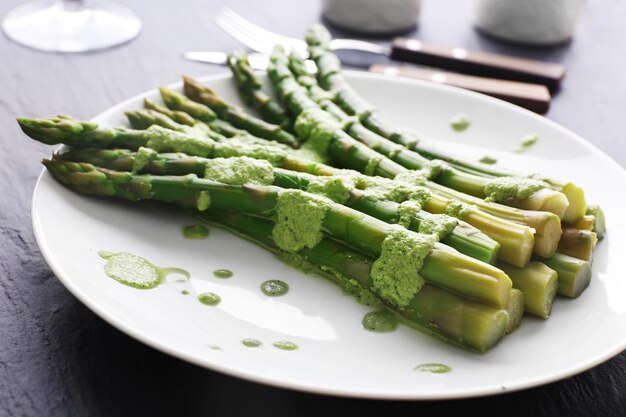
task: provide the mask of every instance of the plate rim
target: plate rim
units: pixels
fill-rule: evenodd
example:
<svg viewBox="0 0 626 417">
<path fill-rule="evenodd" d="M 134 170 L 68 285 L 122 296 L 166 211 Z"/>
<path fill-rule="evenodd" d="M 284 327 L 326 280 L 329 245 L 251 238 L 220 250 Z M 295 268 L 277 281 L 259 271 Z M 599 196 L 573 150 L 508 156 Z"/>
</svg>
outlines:
<svg viewBox="0 0 626 417">
<path fill-rule="evenodd" d="M 298 382 L 287 382 L 282 379 L 236 370 L 215 360 L 207 359 L 201 360 L 196 356 L 179 351 L 158 339 L 148 336 L 115 317 L 95 299 L 86 294 L 74 283 L 72 279 L 61 274 L 61 269 L 55 260 L 38 223 L 39 216 L 36 211 L 37 196 L 44 178 L 50 175 L 43 167 L 35 185 L 31 199 L 31 223 L 36 242 L 44 259 L 56 277 L 66 289 L 84 305 L 106 322 L 118 330 L 146 345 L 176 358 L 206 369 L 248 381 L 295 391 L 349 398 L 389 400 L 442 400 L 471 398 L 503 394 L 540 386 L 582 373 L 614 357 L 626 349 L 626 337 L 610 349 L 595 355 L 586 361 L 562 370 L 524 379 L 507 385 L 505 390 L 500 386 L 457 389 L 451 392 L 436 393 L 373 391 L 364 389 L 336 388 Z M 345 70 L 348 79 L 353 78 L 371 79 L 402 83 L 460 94 L 508 108 L 511 111 L 520 112 L 565 133 L 594 154 L 609 161 L 626 175 L 626 171 L 609 155 L 571 130 L 545 117 L 502 100 L 459 88 L 425 81 L 350 70 Z M 157 93 L 158 89 L 154 88 L 135 95 L 116 104 L 101 112 L 90 120 L 99 120 L 117 113 L 129 103 L 149 95 Z M 197 78 L 201 81 L 206 82 L 232 78 L 229 71 Z M 182 82 L 167 84 L 167 88 L 181 88 Z"/>
</svg>

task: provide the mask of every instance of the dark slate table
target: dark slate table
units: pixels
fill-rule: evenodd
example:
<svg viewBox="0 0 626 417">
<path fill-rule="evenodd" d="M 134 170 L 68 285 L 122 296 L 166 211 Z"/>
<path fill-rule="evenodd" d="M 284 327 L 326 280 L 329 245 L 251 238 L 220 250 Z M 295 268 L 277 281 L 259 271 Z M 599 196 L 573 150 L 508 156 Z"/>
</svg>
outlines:
<svg viewBox="0 0 626 417">
<path fill-rule="evenodd" d="M 87 119 L 121 100 L 157 86 L 178 80 L 179 74 L 202 75 L 220 72 L 225 69 L 183 61 L 178 55 L 185 50 L 229 50 L 240 46 L 214 25 L 212 20 L 222 1 L 197 1 L 155 2 L 129 0 L 124 2 L 139 12 L 145 26 L 141 35 L 129 44 L 101 52 L 78 55 L 54 55 L 26 49 L 0 36 L 0 127 L 0 175 L 3 193 L 0 205 L 0 416 L 240 416 L 244 415 L 265 416 L 339 414 L 416 415 L 431 416 L 463 414 L 475 411 L 487 415 L 530 416 L 626 416 L 626 353 L 591 370 L 560 382 L 519 392 L 486 398 L 439 402 L 382 402 L 326 397 L 282 390 L 236 379 L 185 363 L 147 347 L 113 328 L 82 305 L 57 281 L 39 253 L 31 228 L 30 207 L 32 191 L 41 169 L 39 160 L 50 153 L 49 148 L 24 138 L 14 120 L 15 115 L 48 116 L 62 112 Z M 582 14 L 573 43 L 561 47 L 535 50 L 503 45 L 478 35 L 471 27 L 467 2 L 455 0 L 426 0 L 417 36 L 430 42 L 538 58 L 565 64 L 570 72 L 547 117 L 584 136 L 624 166 L 626 162 L 623 121 L 626 109 L 625 1 L 583 1 Z M 318 2 L 232 1 L 228 5 L 248 17 L 288 35 L 300 36 L 307 25 L 319 19 Z M 4 0 L 0 5 L 0 16 L 19 2 Z M 353 55 L 348 60 L 363 63 L 362 59 Z"/>
</svg>

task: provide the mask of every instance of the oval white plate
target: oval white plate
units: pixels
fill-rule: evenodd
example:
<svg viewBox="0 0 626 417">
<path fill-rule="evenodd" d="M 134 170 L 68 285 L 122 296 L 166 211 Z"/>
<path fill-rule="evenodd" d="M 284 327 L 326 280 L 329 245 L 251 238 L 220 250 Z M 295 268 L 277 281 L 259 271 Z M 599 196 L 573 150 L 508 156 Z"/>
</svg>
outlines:
<svg viewBox="0 0 626 417">
<path fill-rule="evenodd" d="M 196 241 L 183 239 L 181 227 L 194 221 L 172 208 L 81 196 L 63 188 L 44 171 L 33 196 L 33 227 L 42 253 L 56 275 L 75 296 L 111 324 L 148 345 L 201 366 L 243 378 L 282 387 L 327 394 L 386 399 L 437 399 L 476 396 L 521 389 L 557 380 L 587 369 L 619 353 L 626 345 L 626 284 L 621 263 L 626 249 L 626 235 L 624 217 L 626 178 L 624 170 L 600 151 L 576 135 L 539 116 L 490 97 L 438 85 L 353 72 L 346 73 L 355 88 L 378 106 L 389 119 L 445 141 L 443 145 L 476 159 L 489 154 L 505 165 L 574 181 L 586 189 L 588 201 L 600 203 L 608 217 L 609 233 L 595 253 L 592 285 L 578 300 L 558 299 L 548 322 L 527 317 L 521 328 L 484 356 L 466 352 L 404 327 L 386 335 L 364 331 L 359 324 L 367 310 L 328 281 L 303 274 L 281 263 L 265 250 L 218 228 L 212 228 L 209 239 Z M 122 285 L 103 274 L 103 262 L 97 251 L 132 252 L 158 265 L 182 267 L 192 273 L 190 282 L 171 282 L 152 290 L 139 290 Z M 154 90 L 118 104 L 94 120 L 111 125 L 126 124 L 122 111 L 141 107 L 142 98 L 158 98 Z M 291 286 L 288 295 L 271 299 L 260 293 L 259 284 L 268 279 L 282 279 Z M 226 98 L 239 102 L 228 74 L 204 79 Z M 458 133 L 449 128 L 449 119 L 460 111 L 466 113 L 473 123 L 465 133 Z M 445 375 L 414 372 L 415 365 L 434 362 L 448 364 L 453 370 Z M 541 140 L 523 154 L 512 153 L 522 136 L 538 133 Z M 197 294 L 208 291 L 219 294 L 223 301 L 218 307 L 207 307 L 196 300 Z M 281 351 L 271 344 L 282 339 L 298 343 L 298 351 Z M 235 276 L 226 280 L 212 277 L 213 269 L 230 268 Z M 260 348 L 247 348 L 240 343 L 243 338 L 256 338 L 264 343 Z M 189 290 L 191 295 L 181 295 L 183 289 Z"/>
</svg>

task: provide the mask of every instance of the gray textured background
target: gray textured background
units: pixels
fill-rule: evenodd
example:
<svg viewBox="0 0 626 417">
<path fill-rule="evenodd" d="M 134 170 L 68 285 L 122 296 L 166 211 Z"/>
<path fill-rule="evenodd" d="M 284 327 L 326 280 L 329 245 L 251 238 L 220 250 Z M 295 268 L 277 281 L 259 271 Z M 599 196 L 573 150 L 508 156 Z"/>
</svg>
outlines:
<svg viewBox="0 0 626 417">
<path fill-rule="evenodd" d="M 221 4 L 227 4 L 247 17 L 289 35 L 300 36 L 307 25 L 319 19 L 319 6 L 317 1 L 123 1 L 136 10 L 143 19 L 144 29 L 138 39 L 124 46 L 100 52 L 77 55 L 53 55 L 23 48 L 0 36 L 0 126 L 0 173 L 4 191 L 0 206 L 0 416 L 158 416 L 163 415 L 266 416 L 335 414 L 440 415 L 466 413 L 470 410 L 518 416 L 622 416 L 626 414 L 626 355 L 622 355 L 581 375 L 543 387 L 495 397 L 449 402 L 403 402 L 391 403 L 323 397 L 271 388 L 227 377 L 174 359 L 143 345 L 117 331 L 90 312 L 62 287 L 44 262 L 35 243 L 30 222 L 30 198 L 41 167 L 38 161 L 51 152 L 47 147 L 26 139 L 13 119 L 16 115 L 45 116 L 63 113 L 86 119 L 122 100 L 158 85 L 176 81 L 181 73 L 200 76 L 225 70 L 184 61 L 178 57 L 185 50 L 228 50 L 240 46 L 211 22 Z M 565 64 L 569 73 L 547 116 L 589 140 L 626 166 L 623 122 L 626 111 L 626 45 L 626 3 L 622 0 L 584 0 L 582 14 L 573 43 L 559 48 L 531 50 L 503 45 L 478 35 L 470 26 L 468 2 L 456 0 L 425 0 L 417 36 L 430 42 L 538 58 Z M 0 5 L 0 16 L 20 2 L 4 0 Z M 351 63 L 363 63 L 361 56 L 346 56 Z"/>
</svg>

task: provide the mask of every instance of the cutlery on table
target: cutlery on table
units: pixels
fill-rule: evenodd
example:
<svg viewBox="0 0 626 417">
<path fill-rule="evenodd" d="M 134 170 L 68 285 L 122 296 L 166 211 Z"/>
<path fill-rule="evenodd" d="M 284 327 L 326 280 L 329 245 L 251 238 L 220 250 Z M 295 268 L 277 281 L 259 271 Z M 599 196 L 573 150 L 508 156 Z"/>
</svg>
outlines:
<svg viewBox="0 0 626 417">
<path fill-rule="evenodd" d="M 369 68 L 369 72 L 381 73 L 394 76 L 396 75 L 419 79 L 467 89 L 495 97 L 518 105 L 538 113 L 545 113 L 549 108 L 551 97 L 549 91 L 544 85 L 472 76 L 429 69 L 403 66 L 395 66 L 374 64 Z M 219 51 L 200 51 L 196 52 L 187 52 L 182 55 L 185 59 L 219 65 L 227 65 L 227 54 Z M 267 56 L 259 53 L 252 53 L 248 56 L 251 67 L 256 70 L 266 70 L 269 61 Z M 310 60 L 306 60 L 307 67 L 311 73 L 316 71 L 315 63 Z"/>
<path fill-rule="evenodd" d="M 563 65 L 527 59 L 469 50 L 462 48 L 447 48 L 425 43 L 416 39 L 402 38 L 395 38 L 389 47 L 361 40 L 347 39 L 333 39 L 330 44 L 332 50 L 349 50 L 362 51 L 387 56 L 394 60 L 408 62 L 437 67 L 467 74 L 545 85 L 551 90 L 557 89 L 565 74 Z M 216 19 L 216 23 L 229 34 L 252 49 L 268 55 L 275 44 L 280 44 L 287 49 L 294 49 L 306 57 L 307 46 L 303 40 L 282 36 L 267 30 L 247 20 L 228 8 L 222 8 Z"/>
</svg>

